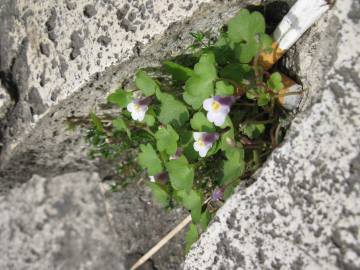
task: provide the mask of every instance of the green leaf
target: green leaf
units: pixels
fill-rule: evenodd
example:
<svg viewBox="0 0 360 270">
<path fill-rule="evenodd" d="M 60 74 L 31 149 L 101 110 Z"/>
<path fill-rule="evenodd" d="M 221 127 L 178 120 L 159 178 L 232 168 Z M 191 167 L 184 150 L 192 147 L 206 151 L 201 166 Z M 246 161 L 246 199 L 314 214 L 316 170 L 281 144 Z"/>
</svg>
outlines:
<svg viewBox="0 0 360 270">
<path fill-rule="evenodd" d="M 189 78 L 195 74 L 193 70 L 189 68 L 173 62 L 169 61 L 165 61 L 163 64 L 165 68 L 166 71 L 171 74 L 173 79 L 176 80 L 181 81 L 185 81 Z"/>
<path fill-rule="evenodd" d="M 264 33 L 260 34 L 259 33 L 259 37 L 262 51 L 263 50 L 269 52 L 269 49 L 271 53 L 272 49 L 272 45 L 273 41 L 272 37 Z"/>
<path fill-rule="evenodd" d="M 214 127 L 213 123 L 209 122 L 207 118 L 203 112 L 198 112 L 194 114 L 192 119 L 190 120 L 191 128 L 194 130 L 199 131 L 203 131 L 208 132 L 215 131 L 215 127 Z"/>
<path fill-rule="evenodd" d="M 221 150 L 226 151 L 233 148 L 232 144 L 230 143 L 234 141 L 234 130 L 232 127 L 231 129 L 221 135 Z"/>
<path fill-rule="evenodd" d="M 163 169 L 161 161 L 153 147 L 149 144 L 145 145 L 144 144 L 140 145 L 141 152 L 138 157 L 139 163 L 140 164 L 142 168 L 147 169 L 149 175 L 153 176 L 163 171 Z"/>
<path fill-rule="evenodd" d="M 194 96 L 186 92 L 183 93 L 183 98 L 185 102 L 191 106 L 192 106 L 193 109 L 197 110 L 201 108 L 204 100 L 209 97 L 207 96 Z"/>
<path fill-rule="evenodd" d="M 261 106 L 265 106 L 266 105 L 270 102 L 271 98 L 269 93 L 262 92 L 258 97 L 257 101 L 257 105 L 261 107 Z"/>
<path fill-rule="evenodd" d="M 190 192 L 188 192 L 184 190 L 180 190 L 177 192 L 177 196 L 178 196 L 182 199 L 182 203 L 186 209 L 191 210 L 195 208 L 198 208 L 202 206 L 202 197 L 199 192 L 198 192 L 194 190 L 190 190 Z"/>
<path fill-rule="evenodd" d="M 170 197 L 169 196 L 169 195 L 165 188 L 161 185 L 159 183 L 147 182 L 147 184 L 151 189 L 153 196 L 154 200 L 162 206 L 164 207 L 168 206 Z"/>
<path fill-rule="evenodd" d="M 184 190 L 181 190 L 177 192 L 177 196 L 181 197 L 181 201 L 185 208 L 191 211 L 191 213 L 192 219 L 194 223 L 198 223 L 199 222 L 201 217 L 202 201 L 202 197 L 200 193 L 196 191 L 192 190 L 188 192 Z"/>
<path fill-rule="evenodd" d="M 138 89 L 146 96 L 150 96 L 154 94 L 159 87 L 155 80 L 153 79 L 144 72 L 145 71 L 139 70 L 136 74 L 136 76 L 135 83 Z"/>
<path fill-rule="evenodd" d="M 233 193 L 235 188 L 236 188 L 240 181 L 240 179 L 237 181 L 235 181 L 227 185 L 227 187 L 225 188 L 223 196 L 224 200 L 227 200 Z"/>
<path fill-rule="evenodd" d="M 93 127 L 99 132 L 104 132 L 104 130 L 101 120 L 97 117 L 95 113 L 90 113 L 90 116 Z"/>
<path fill-rule="evenodd" d="M 199 223 L 203 231 L 205 231 L 211 219 L 211 215 L 209 211 L 207 210 L 205 210 L 201 215 Z"/>
<path fill-rule="evenodd" d="M 223 96 L 228 96 L 233 95 L 234 91 L 234 86 L 229 83 L 225 81 L 218 81 L 217 83 L 216 81 L 215 91 L 216 95 Z"/>
<path fill-rule="evenodd" d="M 144 118 L 144 123 L 145 121 L 146 125 L 150 127 L 154 125 L 156 120 L 155 121 L 155 117 L 154 116 L 150 114 L 146 114 Z"/>
<path fill-rule="evenodd" d="M 122 118 L 119 117 L 115 119 L 112 122 L 112 124 L 115 129 L 116 130 L 120 131 L 124 131 L 126 132 L 128 137 L 130 138 L 131 137 L 131 133 L 129 129 L 126 124 Z"/>
<path fill-rule="evenodd" d="M 181 157 L 175 160 L 170 160 L 166 165 L 166 167 L 168 171 L 170 180 L 172 187 L 176 190 L 183 190 L 190 191 L 192 187 L 194 178 L 194 169 L 190 164 L 189 166 L 188 162 L 184 156 L 181 156 Z"/>
<path fill-rule="evenodd" d="M 234 63 L 226 66 L 224 68 L 220 73 L 221 77 L 228 79 L 230 79 L 238 83 L 242 83 L 243 79 L 248 79 L 254 76 L 253 71 L 249 65 L 247 64 Z"/>
<path fill-rule="evenodd" d="M 259 49 L 260 48 L 259 43 L 256 42 L 255 38 L 251 38 L 253 39 L 249 39 L 249 41 L 245 43 L 239 43 L 235 45 L 234 51 L 236 59 L 241 63 L 249 63 L 257 53 Z"/>
<path fill-rule="evenodd" d="M 252 88 L 252 89 L 247 90 L 246 92 L 246 96 L 248 99 L 252 99 L 253 100 L 257 98 L 259 94 L 257 89 Z"/>
<path fill-rule="evenodd" d="M 265 125 L 261 123 L 259 124 L 253 124 L 249 123 L 243 127 L 242 126 L 241 131 L 247 136 L 252 139 L 254 139 L 260 136 L 265 130 Z"/>
<path fill-rule="evenodd" d="M 193 132 L 188 130 L 181 130 L 183 131 L 179 131 L 180 141 L 181 148 L 183 149 L 183 153 L 189 161 L 193 161 L 197 160 L 199 156 L 198 154 L 199 153 L 194 150 L 193 145 L 194 140 L 193 137 Z"/>
<path fill-rule="evenodd" d="M 185 235 L 185 253 L 187 254 L 189 251 L 193 243 L 197 241 L 199 237 L 199 234 L 195 224 L 191 223 L 189 226 L 188 230 Z"/>
<path fill-rule="evenodd" d="M 264 18 L 260 13 L 255 11 L 251 13 L 245 9 L 241 9 L 235 17 L 230 20 L 228 24 L 228 36 L 230 40 L 236 43 L 243 41 L 249 41 L 249 39 L 254 38 L 255 34 L 265 33 L 265 22 Z"/>
<path fill-rule="evenodd" d="M 172 125 L 167 125 L 167 126 L 163 128 L 159 128 L 157 132 L 155 133 L 155 137 L 157 141 L 157 147 L 160 152 L 161 152 L 165 151 L 167 154 L 171 156 L 175 154 L 177 149 L 177 142 L 179 139 L 179 137 L 175 130 L 170 126 Z"/>
<path fill-rule="evenodd" d="M 271 75 L 267 82 L 267 86 L 273 90 L 274 92 L 278 92 L 279 91 L 284 87 L 282 82 L 282 78 L 279 72 L 276 72 L 272 74 Z"/>
<path fill-rule="evenodd" d="M 223 174 L 222 183 L 227 183 L 232 181 L 239 177 L 243 174 L 245 167 L 244 154 L 244 150 L 241 148 L 232 148 L 232 149 L 225 152 L 227 159 L 224 163 L 223 168 Z"/>
<path fill-rule="evenodd" d="M 131 102 L 132 98 L 132 94 L 121 89 L 118 89 L 107 97 L 107 101 L 110 103 L 118 105 L 120 108 L 124 108 Z"/>
<path fill-rule="evenodd" d="M 189 113 L 185 105 L 168 94 L 161 93 L 159 96 L 160 96 L 162 104 L 161 105 L 160 112 L 158 116 L 158 120 L 162 123 L 164 124 L 168 124 L 170 123 L 176 126 L 181 126 L 187 122 L 189 118 Z"/>
<path fill-rule="evenodd" d="M 208 52 L 203 54 L 200 58 L 199 62 L 195 65 L 194 70 L 195 74 L 190 78 L 186 81 L 185 88 L 185 92 L 183 95 L 185 102 L 192 106 L 194 109 L 198 109 L 202 106 L 202 102 L 207 98 L 214 94 L 214 81 L 217 77 L 216 63 L 214 54 L 212 52 Z"/>
<path fill-rule="evenodd" d="M 209 80 L 213 80 L 217 78 L 216 62 L 214 53 L 210 52 L 208 52 L 203 54 L 200 58 L 198 63 L 194 66 L 194 72 L 198 75 L 205 79 Z"/>
</svg>

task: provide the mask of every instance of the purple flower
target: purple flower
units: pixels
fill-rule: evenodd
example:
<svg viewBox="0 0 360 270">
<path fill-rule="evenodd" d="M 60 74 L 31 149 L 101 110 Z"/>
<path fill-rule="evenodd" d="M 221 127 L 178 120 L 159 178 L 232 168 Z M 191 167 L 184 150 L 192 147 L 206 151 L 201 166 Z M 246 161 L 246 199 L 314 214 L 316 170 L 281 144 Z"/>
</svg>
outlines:
<svg viewBox="0 0 360 270">
<path fill-rule="evenodd" d="M 148 110 L 148 106 L 151 100 L 149 98 L 139 99 L 135 98 L 127 105 L 127 109 L 131 114 L 132 119 L 135 120 L 139 121 L 143 121 L 144 118 L 147 110 Z"/>
<path fill-rule="evenodd" d="M 195 141 L 193 145 L 195 151 L 199 152 L 200 157 L 205 157 L 207 153 L 210 149 L 215 141 L 218 140 L 219 136 L 219 134 L 217 133 L 197 132 L 193 132 L 193 136 Z"/>
<path fill-rule="evenodd" d="M 223 198 L 224 190 L 223 188 L 216 187 L 211 196 L 211 200 L 213 201 L 217 201 L 222 199 Z"/>
<path fill-rule="evenodd" d="M 221 126 L 224 124 L 226 117 L 230 111 L 231 104 L 232 105 L 235 101 L 235 97 L 233 96 L 228 96 L 224 97 L 218 96 L 214 96 L 213 98 L 209 98 L 203 101 L 203 108 L 208 112 L 207 115 L 207 119 L 211 122 L 212 122 L 217 126 Z"/>
</svg>

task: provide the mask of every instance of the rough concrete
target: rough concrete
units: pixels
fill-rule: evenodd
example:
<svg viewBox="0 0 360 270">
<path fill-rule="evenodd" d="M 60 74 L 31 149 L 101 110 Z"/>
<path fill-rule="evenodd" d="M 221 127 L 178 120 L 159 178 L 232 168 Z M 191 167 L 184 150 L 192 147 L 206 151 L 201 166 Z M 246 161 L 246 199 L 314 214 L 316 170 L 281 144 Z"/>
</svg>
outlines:
<svg viewBox="0 0 360 270">
<path fill-rule="evenodd" d="M 13 251 L 0 257 L 2 269 L 14 269 L 30 267 L 25 261 L 34 241 L 41 237 L 40 243 L 53 243 L 52 234 L 36 232 L 27 211 L 34 213 L 50 207 L 52 202 L 59 199 L 69 191 L 62 191 L 62 187 L 76 188 L 76 196 L 72 199 L 86 215 L 81 218 L 91 220 L 95 210 L 82 204 L 80 194 L 89 192 L 88 184 L 93 187 L 111 176 L 108 164 L 87 160 L 88 147 L 83 140 L 84 132 L 79 126 L 73 130 L 67 130 L 66 117 L 73 116 L 87 118 L 90 111 L 99 111 L 104 105 L 106 95 L 112 90 L 128 84 L 137 68 L 159 65 L 163 59 L 182 54 L 192 41 L 189 33 L 204 30 L 216 31 L 242 6 L 253 1 L 239 1 L 228 3 L 217 1 L 204 5 L 173 1 L 160 16 L 160 20 L 133 33 L 135 22 L 134 15 L 126 15 L 137 3 L 115 2 L 121 8 L 97 8 L 97 12 L 89 18 L 83 14 L 85 5 L 80 1 L 62 1 L 53 9 L 54 1 L 34 5 L 31 13 L 19 8 L 19 1 L 2 1 L 6 5 L 1 5 L 0 48 L 7 48 L 7 54 L 0 51 L 1 68 L 0 73 L 1 80 L 14 105 L 10 108 L 1 127 L 4 145 L 0 158 L 0 211 L 15 223 L 19 220 L 23 225 L 24 232 L 16 230 L 13 236 L 15 240 L 10 244 L 7 240 L 12 231 L 4 229 L 0 239 L 2 248 Z M 108 193 L 99 204 L 107 206 L 110 227 L 116 232 L 110 236 L 100 235 L 105 246 L 111 237 L 117 244 L 108 248 L 116 251 L 114 258 L 119 264 L 114 269 L 126 268 L 152 246 L 185 215 L 182 211 L 167 212 L 153 205 L 148 190 L 141 183 L 118 193 Z M 144 269 L 180 269 L 183 259 L 182 234 L 151 259 Z M 39 211 L 36 199 L 29 196 L 42 188 L 42 182 L 50 182 L 54 191 L 59 187 L 59 194 L 52 199 L 47 196 Z M 59 262 L 54 263 L 55 250 L 43 251 L 34 269 L 50 269 L 63 266 Z M 98 16 L 106 13 L 111 18 L 115 13 L 116 19 L 107 23 L 84 38 L 84 30 L 99 21 Z M 81 181 L 75 185 L 77 175 L 82 175 L 85 170 L 88 174 L 99 171 L 99 177 L 91 178 L 91 184 Z M 62 227 L 49 219 L 43 222 L 49 229 L 53 228 L 53 235 L 64 234 Z M 147 9 L 155 11 L 162 7 L 146 0 L 144 13 L 147 17 Z M 67 269 L 77 269 L 78 261 L 65 261 Z M 78 246 L 87 240 L 80 225 Z M 91 68 L 77 70 L 76 62 L 87 66 L 87 60 Z M 94 257 L 99 256 L 98 244 L 93 246 Z M 143 33 L 149 33 L 145 40 L 137 39 Z M 65 245 L 62 252 L 71 252 L 71 247 Z M 150 15 L 143 20 L 158 20 Z M 90 226 L 96 231 L 96 225 L 90 222 Z M 105 109 L 104 113 L 114 113 L 114 111 Z M 116 59 L 107 59 L 113 53 Z M 21 47 L 18 41 L 24 36 Z M 104 260 L 111 250 L 106 250 Z M 21 211 L 27 204 L 28 210 Z M 94 56 L 99 63 L 93 63 Z M 13 212 L 7 209 L 20 209 Z M 110 259 L 108 268 L 113 265 Z M 73 180 L 68 182 L 69 174 Z M 19 199 L 26 193 L 24 200 Z M 128 34 L 122 36 L 116 32 Z M 41 175 L 32 178 L 34 174 Z M 36 38 L 32 37 L 34 31 Z"/>
<path fill-rule="evenodd" d="M 24 107 L 16 105 L 10 115 L 3 136 L 5 140 L 5 146 L 0 156 L 0 192 L 4 192 L 16 185 L 26 181 L 35 173 L 40 173 L 44 176 L 56 175 L 61 173 L 87 169 L 94 170 L 94 166 L 86 157 L 87 147 L 82 138 L 84 134 L 79 127 L 72 131 L 66 130 L 66 118 L 70 116 L 83 117 L 87 118 L 90 111 L 100 111 L 99 105 L 104 105 L 106 95 L 111 91 L 119 87 L 128 84 L 137 68 L 160 65 L 163 60 L 183 53 L 192 41 L 189 33 L 204 30 L 216 31 L 241 7 L 254 1 L 245 1 L 233 2 L 225 4 L 217 1 L 210 4 L 200 5 L 192 17 L 181 22 L 171 24 L 161 37 L 155 39 L 147 46 L 138 43 L 132 53 L 134 57 L 115 66 L 109 67 L 106 71 L 93 74 L 90 82 L 80 87 L 80 81 L 75 92 L 65 99 L 60 101 L 56 105 L 45 105 L 41 100 L 35 98 L 41 95 L 40 88 L 31 88 L 33 100 L 32 105 L 26 100 Z M 28 129 L 19 136 L 15 136 L 21 129 L 21 126 L 27 121 L 31 122 Z M 46 113 L 40 118 L 31 116 L 31 112 L 41 111 L 47 106 Z M 8 143 L 14 135 L 16 139 Z M 77 40 L 75 33 L 72 40 Z M 50 29 L 54 23 L 49 23 Z M 18 122 L 16 116 L 21 116 Z M 41 54 L 42 58 L 48 58 Z"/>
<path fill-rule="evenodd" d="M 360 40 L 359 21 L 356 14 L 360 13 L 358 1 L 338 0 L 332 10 L 314 27 L 302 39 L 284 60 L 284 64 L 293 70 L 309 92 L 308 99 L 302 111 L 294 121 L 283 145 L 274 152 L 264 166 L 254 177 L 257 181 L 248 188 L 240 187 L 218 212 L 213 223 L 209 227 L 187 257 L 184 269 L 352 269 L 360 269 L 360 165 L 360 49 L 358 45 Z"/>
<path fill-rule="evenodd" d="M 108 222 L 106 209 L 102 195 L 97 184 L 99 180 L 98 175 L 85 172 L 76 172 L 52 178 L 44 178 L 36 175 L 29 181 L 19 188 L 13 190 L 5 197 L 0 197 L 0 210 L 1 214 L 0 227 L 0 269 L 8 270 L 13 269 L 19 270 L 40 269 L 126 269 L 122 263 L 124 259 L 119 251 L 120 247 L 113 229 Z"/>
<path fill-rule="evenodd" d="M 190 0 L 180 1 L 156 0 L 137 1 L 91 0 L 32 1 L 22 0 L 1 0 L 0 7 L 0 80 L 11 96 L 14 104 L 10 110 L 5 120 L 0 123 L 0 130 L 5 141 L 4 149 L 11 151 L 25 133 L 30 133 L 33 125 L 46 113 L 48 108 L 69 97 L 85 84 L 91 81 L 93 75 L 104 70 L 109 67 L 123 62 L 131 58 L 136 52 L 138 47 L 149 43 L 152 39 L 165 31 L 174 22 L 181 21 L 190 16 L 204 3 L 210 2 L 210 0 L 201 0 L 194 3 Z M 35 101 L 28 102 L 28 96 L 31 89 L 35 89 L 38 93 Z"/>
<path fill-rule="evenodd" d="M 152 202 L 150 191 L 139 186 L 131 186 L 127 189 L 117 193 L 105 192 L 107 184 L 100 184 L 99 174 L 80 171 L 73 173 L 69 173 L 50 178 L 46 178 L 35 175 L 32 179 L 19 188 L 15 188 L 6 196 L 0 198 L 0 211 L 1 215 L 0 226 L 0 269 L 7 270 L 14 269 L 19 270 L 38 269 L 112 269 L 116 270 L 129 269 L 132 263 L 147 251 L 163 236 L 164 232 L 170 230 L 185 213 L 181 210 L 166 212 L 162 210 Z M 158 254 L 147 264 L 146 269 L 179 269 L 183 258 L 182 235 L 178 235 L 174 242 L 169 243 L 165 249 Z"/>
</svg>

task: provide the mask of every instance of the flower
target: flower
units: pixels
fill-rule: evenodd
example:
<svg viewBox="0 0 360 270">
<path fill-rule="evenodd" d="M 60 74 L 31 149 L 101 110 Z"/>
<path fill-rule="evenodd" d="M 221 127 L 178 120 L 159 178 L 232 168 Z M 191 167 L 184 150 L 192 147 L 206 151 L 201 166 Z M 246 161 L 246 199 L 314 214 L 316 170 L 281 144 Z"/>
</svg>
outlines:
<svg viewBox="0 0 360 270">
<path fill-rule="evenodd" d="M 139 99 L 135 98 L 127 105 L 127 109 L 131 114 L 132 119 L 135 120 L 139 121 L 143 121 L 145 114 L 148 109 L 148 106 L 150 102 L 150 100 L 149 98 Z"/>
<path fill-rule="evenodd" d="M 149 176 L 150 182 L 155 182 L 155 177 L 153 176 Z"/>
<path fill-rule="evenodd" d="M 218 201 L 222 199 L 223 199 L 224 189 L 222 188 L 217 187 L 213 192 L 211 196 L 211 200 L 214 201 Z"/>
<path fill-rule="evenodd" d="M 230 111 L 230 107 L 234 102 L 236 97 L 232 96 L 228 96 L 224 97 L 218 96 L 214 96 L 213 98 L 209 98 L 203 101 L 203 108 L 207 111 L 208 111 L 207 115 L 207 119 L 211 122 L 212 122 L 217 126 L 221 126 L 224 124 L 226 117 Z"/>
<path fill-rule="evenodd" d="M 195 141 L 193 145 L 195 151 L 199 152 L 200 157 L 205 157 L 207 153 L 210 149 L 215 141 L 219 138 L 219 134 L 217 133 L 197 132 L 193 132 L 193 136 Z"/>
</svg>

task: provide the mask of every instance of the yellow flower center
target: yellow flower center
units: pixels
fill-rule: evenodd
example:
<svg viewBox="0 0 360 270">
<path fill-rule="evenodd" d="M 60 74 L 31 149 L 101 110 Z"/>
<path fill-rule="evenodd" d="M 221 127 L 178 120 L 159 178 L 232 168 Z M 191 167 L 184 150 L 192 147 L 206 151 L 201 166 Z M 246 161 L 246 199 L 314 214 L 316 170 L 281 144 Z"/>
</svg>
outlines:
<svg viewBox="0 0 360 270">
<path fill-rule="evenodd" d="M 138 104 L 134 104 L 134 108 L 137 112 L 138 111 L 141 109 L 141 106 Z"/>
<path fill-rule="evenodd" d="M 205 145 L 204 141 L 201 139 L 198 140 L 198 144 L 200 147 L 204 147 Z"/>
<path fill-rule="evenodd" d="M 221 105 L 219 102 L 215 101 L 213 101 L 211 105 L 211 109 L 216 112 L 217 111 L 220 109 Z"/>
</svg>

